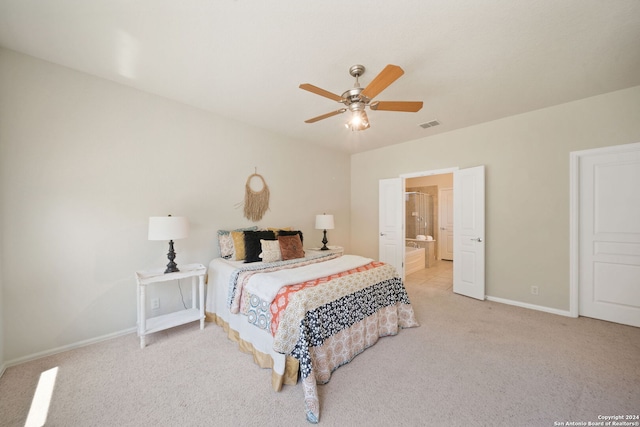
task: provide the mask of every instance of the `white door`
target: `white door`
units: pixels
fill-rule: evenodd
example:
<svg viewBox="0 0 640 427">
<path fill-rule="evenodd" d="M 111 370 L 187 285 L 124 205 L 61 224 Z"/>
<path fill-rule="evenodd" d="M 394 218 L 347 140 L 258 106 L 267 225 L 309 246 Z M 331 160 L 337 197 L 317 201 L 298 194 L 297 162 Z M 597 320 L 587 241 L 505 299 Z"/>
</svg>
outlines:
<svg viewBox="0 0 640 427">
<path fill-rule="evenodd" d="M 454 277 L 453 292 L 483 300 L 485 299 L 485 216 L 485 199 L 484 166 L 472 167 L 474 168 L 462 169 L 454 172 Z"/>
<path fill-rule="evenodd" d="M 379 260 L 392 265 L 396 268 L 402 278 L 404 278 L 404 258 L 403 217 L 404 204 L 403 197 L 404 190 L 401 178 L 395 178 L 391 179 L 384 179 L 379 181 Z"/>
<path fill-rule="evenodd" d="M 640 327 L 640 144 L 628 145 L 588 151 L 579 157 L 578 171 L 579 223 L 578 227 L 579 251 L 578 257 L 579 285 L 579 315 Z"/>
<path fill-rule="evenodd" d="M 445 260 L 453 260 L 453 228 L 454 224 L 453 205 L 453 189 L 449 188 L 439 190 L 438 198 L 439 208 L 439 230 L 437 238 L 438 240 L 439 258 Z"/>
</svg>

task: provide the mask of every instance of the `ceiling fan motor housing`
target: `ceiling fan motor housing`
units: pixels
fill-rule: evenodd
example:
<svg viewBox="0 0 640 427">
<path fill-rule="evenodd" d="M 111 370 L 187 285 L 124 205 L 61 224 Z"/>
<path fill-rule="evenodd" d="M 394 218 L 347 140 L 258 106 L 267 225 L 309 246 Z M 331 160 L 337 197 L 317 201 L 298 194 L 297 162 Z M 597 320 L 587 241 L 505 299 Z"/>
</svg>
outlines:
<svg viewBox="0 0 640 427">
<path fill-rule="evenodd" d="M 371 99 L 361 96 L 361 92 L 365 89 L 359 87 L 355 87 L 351 89 L 344 92 L 341 96 L 345 105 L 350 107 L 354 103 L 361 103 L 368 104 Z"/>
<path fill-rule="evenodd" d="M 348 105 L 349 110 L 353 112 L 360 111 L 364 111 L 365 109 L 366 104 L 363 102 L 353 102 Z"/>
</svg>

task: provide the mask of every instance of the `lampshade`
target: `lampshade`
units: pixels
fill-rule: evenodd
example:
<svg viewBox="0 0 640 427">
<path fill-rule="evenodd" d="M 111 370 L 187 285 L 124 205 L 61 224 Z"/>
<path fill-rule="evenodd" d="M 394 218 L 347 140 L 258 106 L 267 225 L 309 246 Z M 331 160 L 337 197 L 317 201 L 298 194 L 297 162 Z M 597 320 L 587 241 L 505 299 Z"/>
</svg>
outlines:
<svg viewBox="0 0 640 427">
<path fill-rule="evenodd" d="M 148 240 L 176 240 L 188 237 L 189 231 L 189 223 L 187 217 L 176 217 L 168 215 L 170 216 L 158 217 L 149 217 Z"/>
<path fill-rule="evenodd" d="M 334 216 L 332 215 L 323 214 L 321 215 L 316 215 L 316 219 L 315 228 L 318 229 L 325 230 L 334 229 Z"/>
</svg>

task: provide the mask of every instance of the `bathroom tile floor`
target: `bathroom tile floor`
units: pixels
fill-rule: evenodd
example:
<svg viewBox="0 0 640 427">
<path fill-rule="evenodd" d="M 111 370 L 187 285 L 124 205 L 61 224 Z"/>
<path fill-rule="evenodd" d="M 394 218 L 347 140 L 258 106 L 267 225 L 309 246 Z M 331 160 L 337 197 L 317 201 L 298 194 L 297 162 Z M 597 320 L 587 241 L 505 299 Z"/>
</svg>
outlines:
<svg viewBox="0 0 640 427">
<path fill-rule="evenodd" d="M 405 279 L 406 285 L 417 285 L 436 288 L 444 290 L 452 290 L 453 280 L 453 261 L 438 260 L 434 266 L 417 271 L 407 276 Z"/>
</svg>

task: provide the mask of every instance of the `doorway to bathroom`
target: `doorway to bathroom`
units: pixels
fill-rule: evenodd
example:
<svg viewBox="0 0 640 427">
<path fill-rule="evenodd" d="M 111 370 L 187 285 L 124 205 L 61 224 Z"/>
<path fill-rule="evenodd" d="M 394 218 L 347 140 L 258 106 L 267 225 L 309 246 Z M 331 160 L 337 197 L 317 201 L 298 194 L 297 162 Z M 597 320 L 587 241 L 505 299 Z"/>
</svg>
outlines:
<svg viewBox="0 0 640 427">
<path fill-rule="evenodd" d="M 425 240 L 435 242 L 428 245 L 433 246 L 431 259 L 427 261 L 427 266 L 430 261 L 446 259 L 453 262 L 453 172 L 405 178 L 405 237 L 407 242 L 412 242 L 416 240 L 420 242 Z"/>
<path fill-rule="evenodd" d="M 379 179 L 379 260 L 393 265 L 404 278 L 405 272 L 404 264 L 406 243 L 405 224 L 405 181 L 412 178 L 452 173 L 454 194 L 453 209 L 454 218 L 453 237 L 454 260 L 453 269 L 453 292 L 481 300 L 485 300 L 485 216 L 485 166 L 481 165 L 462 169 L 453 168 L 401 175 L 397 178 Z M 428 242 L 426 238 L 415 238 L 416 243 Z"/>
<path fill-rule="evenodd" d="M 417 283 L 424 286 L 453 291 L 453 173 L 444 173 L 440 174 L 405 178 L 405 207 L 404 211 L 405 247 L 405 280 L 409 283 Z"/>
</svg>

